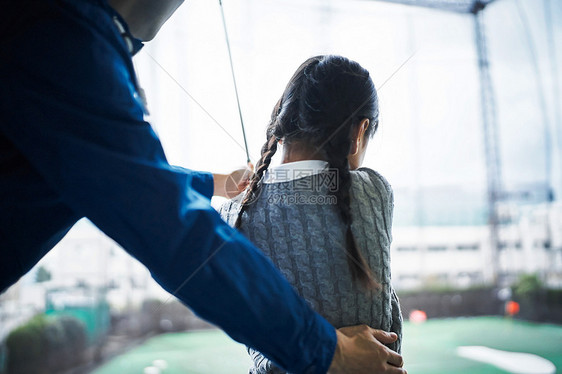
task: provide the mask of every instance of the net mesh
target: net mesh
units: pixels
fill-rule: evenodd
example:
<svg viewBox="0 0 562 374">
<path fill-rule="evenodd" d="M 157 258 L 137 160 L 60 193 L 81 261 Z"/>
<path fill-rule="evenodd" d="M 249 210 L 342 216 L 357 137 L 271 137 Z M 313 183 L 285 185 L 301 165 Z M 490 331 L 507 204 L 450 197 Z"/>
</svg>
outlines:
<svg viewBox="0 0 562 374">
<path fill-rule="evenodd" d="M 484 8 L 485 6 L 494 1 L 495 0 L 377 0 L 379 1 L 383 1 L 402 4 L 433 8 L 449 11 L 457 12 L 462 13 L 473 13 Z"/>
</svg>

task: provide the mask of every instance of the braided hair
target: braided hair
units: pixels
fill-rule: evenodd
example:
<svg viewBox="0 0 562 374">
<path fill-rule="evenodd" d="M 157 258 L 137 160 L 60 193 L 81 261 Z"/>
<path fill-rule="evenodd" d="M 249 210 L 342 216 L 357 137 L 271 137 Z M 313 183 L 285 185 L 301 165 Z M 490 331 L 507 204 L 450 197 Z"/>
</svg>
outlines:
<svg viewBox="0 0 562 374">
<path fill-rule="evenodd" d="M 248 186 L 240 207 L 235 227 L 240 228 L 243 213 L 259 194 L 264 173 L 268 168 L 280 140 L 287 144 L 297 142 L 309 146 L 319 158 L 327 160 L 331 169 L 336 169 L 339 180 L 338 188 L 331 193 L 335 195 L 341 218 L 346 227 L 346 248 L 348 264 L 354 281 L 370 289 L 378 286 L 366 261 L 357 246 L 351 229 L 352 219 L 350 199 L 351 176 L 347 157 L 350 152 L 352 144 L 352 129 L 356 128 L 364 119 L 369 119 L 369 125 L 365 131 L 365 137 L 372 137 L 377 130 L 379 113 L 377 93 L 368 71 L 355 62 L 341 56 L 326 55 L 309 58 L 299 67 L 290 80 L 282 96 L 274 107 L 266 132 L 266 141 L 261 150 L 261 157 L 256 166 L 255 173 Z"/>
</svg>

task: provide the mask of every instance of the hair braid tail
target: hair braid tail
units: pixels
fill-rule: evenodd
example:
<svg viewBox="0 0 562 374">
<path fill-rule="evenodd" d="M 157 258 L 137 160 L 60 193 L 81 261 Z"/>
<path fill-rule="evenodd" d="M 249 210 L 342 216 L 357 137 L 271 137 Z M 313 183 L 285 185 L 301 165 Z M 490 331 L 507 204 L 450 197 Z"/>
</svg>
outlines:
<svg viewBox="0 0 562 374">
<path fill-rule="evenodd" d="M 339 170 L 339 187 L 335 193 L 337 200 L 337 204 L 340 210 L 340 213 L 346 227 L 346 252 L 348 265 L 354 281 L 358 282 L 368 290 L 380 288 L 380 286 L 375 279 L 369 266 L 365 258 L 362 254 L 357 246 L 354 236 L 351 229 L 352 217 L 350 203 L 351 176 L 347 159 L 340 165 L 333 165 Z"/>
</svg>

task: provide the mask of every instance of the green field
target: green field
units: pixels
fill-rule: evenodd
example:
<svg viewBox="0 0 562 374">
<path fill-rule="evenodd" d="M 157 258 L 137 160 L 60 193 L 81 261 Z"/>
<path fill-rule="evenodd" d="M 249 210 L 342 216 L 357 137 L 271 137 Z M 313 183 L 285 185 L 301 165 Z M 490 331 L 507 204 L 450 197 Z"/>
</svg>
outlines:
<svg viewBox="0 0 562 374">
<path fill-rule="evenodd" d="M 495 317 L 441 319 L 429 320 L 422 324 L 405 323 L 403 354 L 409 374 L 472 373 L 509 373 L 490 365 L 460 357 L 455 353 L 458 346 L 484 346 L 506 351 L 531 353 L 549 360 L 555 365 L 558 373 L 562 373 L 562 326 L 531 323 Z M 97 374 L 123 373 L 139 374 L 156 360 L 165 360 L 167 368 L 161 370 L 161 374 L 246 374 L 249 360 L 243 347 L 218 330 L 160 335 L 149 340 L 142 345 L 114 359 L 92 373 Z"/>
</svg>

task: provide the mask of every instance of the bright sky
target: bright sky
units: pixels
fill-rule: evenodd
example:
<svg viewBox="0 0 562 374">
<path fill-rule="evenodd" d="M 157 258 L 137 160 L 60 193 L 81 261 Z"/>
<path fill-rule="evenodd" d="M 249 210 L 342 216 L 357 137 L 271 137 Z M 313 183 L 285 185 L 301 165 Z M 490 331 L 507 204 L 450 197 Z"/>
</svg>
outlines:
<svg viewBox="0 0 562 374">
<path fill-rule="evenodd" d="M 272 108 L 295 69 L 308 57 L 318 54 L 340 54 L 357 61 L 369 70 L 379 90 L 381 113 L 381 125 L 368 151 L 365 165 L 382 172 L 395 188 L 416 188 L 420 186 L 468 186 L 485 190 L 485 165 L 479 94 L 479 81 L 473 31 L 474 24 L 471 16 L 372 1 L 334 0 L 224 0 L 223 4 L 231 43 L 234 64 L 251 157 L 256 161 L 265 138 L 265 128 Z M 245 164 L 245 154 L 218 1 L 187 0 L 157 37 L 135 58 L 141 82 L 147 92 L 151 115 L 149 119 L 159 134 L 171 163 L 195 169 L 224 172 Z M 549 131 L 554 160 L 552 178 L 558 189 L 562 193 L 561 163 L 562 123 L 556 130 L 553 82 L 543 0 L 498 0 L 487 8 L 485 18 L 488 37 L 500 135 L 503 179 L 507 186 L 545 182 L 545 127 Z M 551 12 L 557 67 L 562 65 L 562 2 L 550 0 Z M 547 127 L 544 123 L 537 87 L 541 84 L 545 98 Z M 538 83 L 531 50 L 536 54 L 542 83 Z M 532 44 L 528 43 L 524 24 L 529 23 Z"/>
</svg>

